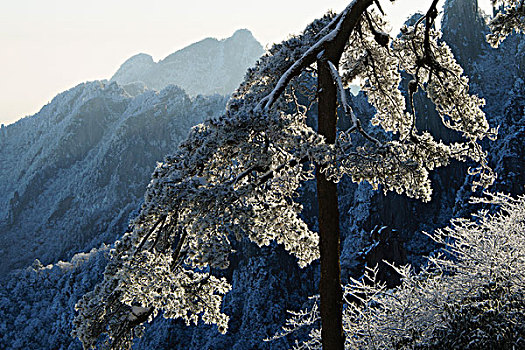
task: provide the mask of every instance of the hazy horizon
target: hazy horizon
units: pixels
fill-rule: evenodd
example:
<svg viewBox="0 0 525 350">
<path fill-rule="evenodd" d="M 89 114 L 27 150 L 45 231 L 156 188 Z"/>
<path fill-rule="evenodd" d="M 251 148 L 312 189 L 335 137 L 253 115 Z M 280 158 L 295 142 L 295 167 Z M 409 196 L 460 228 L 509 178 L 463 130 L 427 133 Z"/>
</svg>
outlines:
<svg viewBox="0 0 525 350">
<path fill-rule="evenodd" d="M 236 30 L 245 28 L 251 31 L 256 39 L 265 47 L 285 39 L 291 34 L 297 34 L 312 20 L 321 16 L 328 10 L 341 11 L 350 0 L 312 1 L 286 1 L 269 0 L 254 4 L 239 0 L 231 0 L 220 2 L 204 1 L 178 5 L 175 1 L 157 0 L 147 4 L 137 0 L 91 1 L 89 5 L 77 1 L 51 0 L 45 2 L 34 0 L 21 0 L 0 5 L 0 44 L 4 51 L 0 58 L 0 124 L 10 124 L 26 116 L 35 114 L 58 94 L 86 81 L 109 79 L 125 60 L 138 53 L 150 54 L 156 62 L 182 48 L 208 37 L 223 39 L 232 35 Z M 385 10 L 391 14 L 392 28 L 398 28 L 412 13 L 427 9 L 431 0 L 423 0 L 414 5 L 408 0 L 398 0 L 393 7 L 389 2 L 382 1 Z M 479 0 L 481 8 L 486 11 L 491 8 L 489 0 Z"/>
</svg>

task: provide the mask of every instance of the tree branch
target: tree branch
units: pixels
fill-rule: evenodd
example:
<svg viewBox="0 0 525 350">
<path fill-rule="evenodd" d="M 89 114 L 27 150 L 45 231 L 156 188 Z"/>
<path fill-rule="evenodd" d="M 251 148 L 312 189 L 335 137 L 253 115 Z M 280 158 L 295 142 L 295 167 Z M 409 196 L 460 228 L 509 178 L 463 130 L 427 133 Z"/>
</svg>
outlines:
<svg viewBox="0 0 525 350">
<path fill-rule="evenodd" d="M 335 28 L 308 49 L 299 60 L 296 61 L 281 77 L 272 91 L 258 103 L 254 109 L 254 113 L 261 113 L 269 110 L 285 89 L 291 79 L 297 76 L 307 67 L 314 63 L 318 58 L 319 54 L 325 50 L 331 43 L 338 42 L 330 49 L 337 51 L 342 51 L 349 35 L 354 28 L 363 12 L 372 4 L 373 0 L 354 0 L 342 12 Z"/>
<path fill-rule="evenodd" d="M 330 61 L 328 61 L 329 66 L 332 77 L 339 91 L 340 96 L 343 107 L 344 112 L 351 117 L 352 124 L 352 128 L 357 127 L 357 121 L 355 116 L 350 105 L 348 104 L 346 96 L 346 92 L 344 89 L 341 78 L 339 74 L 338 70 L 334 64 Z"/>
<path fill-rule="evenodd" d="M 161 215 L 157 221 L 150 230 L 144 237 L 143 239 L 135 251 L 134 255 L 136 255 L 142 248 L 153 232 L 155 232 L 158 226 L 162 223 L 162 226 L 164 226 L 165 218 L 166 220 L 166 215 Z"/>
</svg>

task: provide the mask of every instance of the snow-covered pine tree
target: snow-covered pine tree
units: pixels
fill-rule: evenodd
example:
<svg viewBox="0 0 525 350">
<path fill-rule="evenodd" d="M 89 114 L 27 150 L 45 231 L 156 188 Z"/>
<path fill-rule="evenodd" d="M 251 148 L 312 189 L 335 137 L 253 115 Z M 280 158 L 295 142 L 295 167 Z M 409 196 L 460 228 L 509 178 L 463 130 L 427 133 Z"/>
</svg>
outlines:
<svg viewBox="0 0 525 350">
<path fill-rule="evenodd" d="M 493 181 L 493 175 L 480 144 L 481 140 L 493 134 L 481 109 L 484 100 L 469 94 L 468 80 L 433 25 L 437 15 L 437 0 L 433 1 L 428 11 L 412 27 L 403 28 L 400 37 L 392 38 L 385 33 L 386 22 L 378 0 L 354 0 L 339 14 L 330 13 L 309 25 L 304 32 L 272 47 L 247 74 L 245 80 L 230 100 L 225 115 L 194 127 L 185 142 L 155 170 L 140 213 L 121 240 L 116 242 L 103 281 L 76 304 L 79 312 L 73 333 L 88 348 L 95 346 L 101 339 L 114 348 L 128 347 L 143 330 L 143 323 L 161 314 L 168 318 L 182 318 L 188 323 L 200 321 L 216 324 L 221 332 L 227 332 L 228 316 L 221 312 L 222 297 L 231 288 L 227 280 L 213 275 L 214 270 L 227 267 L 232 248 L 229 240 L 247 237 L 262 247 L 275 240 L 296 256 L 301 267 L 321 257 L 321 310 L 323 347 L 327 349 L 342 348 L 344 341 L 341 324 L 342 294 L 339 272 L 339 232 L 336 184 L 346 174 L 356 182 L 367 181 L 375 187 L 428 201 L 431 195 L 429 170 L 449 164 L 451 160 L 474 161 L 479 165 L 470 172 L 477 177 L 472 186 L 487 186 Z M 419 112 L 413 108 L 412 97 L 419 90 L 424 91 L 435 105 L 444 125 L 458 133 L 462 140 L 448 145 L 415 126 Z M 300 217 L 301 207 L 295 200 L 298 188 L 304 181 L 317 178 L 320 234 L 311 231 Z M 347 101 L 345 87 L 359 78 L 369 101 L 377 110 L 369 126 L 362 117 L 355 115 Z M 318 130 L 306 125 L 306 113 L 316 101 L 318 108 Z M 408 107 L 401 90 L 401 71 L 412 77 L 408 85 Z M 349 118 L 351 126 L 346 130 L 336 130 L 337 116 Z M 317 90 L 312 92 L 306 82 L 312 77 L 317 78 Z M 298 92 L 310 99 L 306 104 L 299 102 Z"/>
</svg>

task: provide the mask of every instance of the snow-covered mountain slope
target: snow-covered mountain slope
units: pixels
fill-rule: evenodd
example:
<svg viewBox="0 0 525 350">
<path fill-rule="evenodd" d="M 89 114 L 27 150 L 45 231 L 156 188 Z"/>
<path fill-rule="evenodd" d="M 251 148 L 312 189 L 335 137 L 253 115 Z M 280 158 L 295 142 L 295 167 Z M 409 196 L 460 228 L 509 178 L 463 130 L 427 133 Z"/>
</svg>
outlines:
<svg viewBox="0 0 525 350">
<path fill-rule="evenodd" d="M 37 114 L 2 129 L 0 136 L 0 275 L 14 268 L 29 266 L 36 257 L 46 264 L 70 257 L 75 253 L 112 241 L 126 229 L 131 213 L 138 208 L 155 164 L 175 148 L 191 127 L 205 118 L 222 113 L 227 98 L 219 96 L 190 98 L 182 89 L 171 85 L 159 92 L 141 89 L 140 85 L 120 86 L 116 82 L 96 81 L 79 85 L 57 96 Z"/>
<path fill-rule="evenodd" d="M 127 84 L 132 82 L 141 81 L 149 88 L 159 90 L 170 84 L 180 86 L 191 96 L 199 94 L 208 95 L 217 93 L 224 95 L 230 95 L 242 81 L 246 70 L 264 53 L 262 46 L 253 36 L 251 32 L 245 29 L 237 30 L 230 38 L 221 40 L 207 38 L 180 50 L 155 63 L 151 56 L 142 53 L 132 57 L 123 64 L 111 79 L 121 84 Z"/>
</svg>

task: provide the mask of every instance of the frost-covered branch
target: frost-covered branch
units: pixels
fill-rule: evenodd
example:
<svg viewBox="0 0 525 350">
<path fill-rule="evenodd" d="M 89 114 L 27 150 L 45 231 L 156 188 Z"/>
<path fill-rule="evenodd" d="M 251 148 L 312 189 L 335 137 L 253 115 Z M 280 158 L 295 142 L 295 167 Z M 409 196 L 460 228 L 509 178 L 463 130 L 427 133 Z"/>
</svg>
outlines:
<svg viewBox="0 0 525 350">
<path fill-rule="evenodd" d="M 345 114 L 351 117 L 352 127 L 350 128 L 357 128 L 357 120 L 354 114 L 350 105 L 348 104 L 346 96 L 346 92 L 344 89 L 342 81 L 337 68 L 331 61 L 328 62 L 332 76 L 332 77 L 338 88 L 339 93 Z"/>
<path fill-rule="evenodd" d="M 487 42 L 494 47 L 498 47 L 503 40 L 514 31 L 518 33 L 525 33 L 525 5 L 523 0 L 492 0 L 493 6 L 498 6 L 499 10 L 495 17 L 489 21 L 489 26 L 491 30 L 491 33 L 487 35 Z"/>
<path fill-rule="evenodd" d="M 344 32 L 352 31 L 359 18 L 366 8 L 372 4 L 372 0 L 353 0 L 342 12 L 338 17 L 334 28 L 312 46 L 296 61 L 292 65 L 280 78 L 273 90 L 264 98 L 260 101 L 254 109 L 255 113 L 261 113 L 268 110 L 282 93 L 290 81 L 318 59 L 319 54 L 325 50 L 326 46 L 342 35 L 344 27 Z"/>
<path fill-rule="evenodd" d="M 346 305 L 344 315 L 346 339 L 345 349 L 415 349 L 486 348 L 501 349 L 525 347 L 525 316 L 522 311 L 525 306 L 525 197 L 512 198 L 502 194 L 490 194 L 473 202 L 499 207 L 497 214 L 490 214 L 487 209 L 481 211 L 471 219 L 454 219 L 446 229 L 436 231 L 429 236 L 444 247 L 444 252 L 429 256 L 427 267 L 417 274 L 408 266 L 394 268 L 402 277 L 402 285 L 388 291 L 383 283 L 377 282 L 377 269 L 368 268 L 361 279 L 352 281 L 345 288 Z M 311 311 L 307 310 L 290 319 L 284 334 L 290 334 L 295 328 L 289 326 L 302 327 L 308 322 L 301 322 Z M 318 329 L 310 332 L 311 339 L 302 344 L 303 348 L 320 349 Z"/>
<path fill-rule="evenodd" d="M 350 133 L 356 130 L 360 133 L 369 141 L 373 143 L 378 147 L 385 147 L 380 141 L 373 137 L 364 130 L 361 123 L 357 118 L 354 113 L 350 105 L 348 104 L 346 96 L 346 92 L 344 89 L 342 81 L 338 71 L 334 64 L 330 61 L 328 61 L 332 77 L 338 89 L 345 114 L 349 116 L 353 125 L 344 132 L 346 133 Z"/>
</svg>

